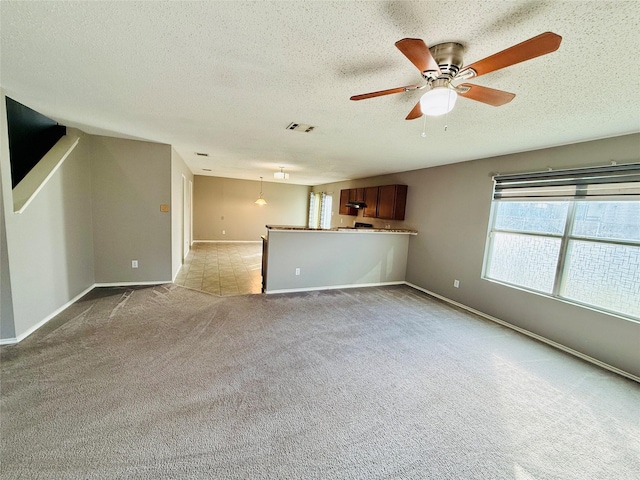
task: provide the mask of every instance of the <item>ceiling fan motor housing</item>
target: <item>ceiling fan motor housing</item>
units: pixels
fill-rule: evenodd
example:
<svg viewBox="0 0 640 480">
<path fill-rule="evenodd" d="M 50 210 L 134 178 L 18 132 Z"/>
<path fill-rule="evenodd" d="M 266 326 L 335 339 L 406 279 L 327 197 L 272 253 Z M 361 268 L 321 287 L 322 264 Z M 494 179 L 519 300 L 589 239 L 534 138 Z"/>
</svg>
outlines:
<svg viewBox="0 0 640 480">
<path fill-rule="evenodd" d="M 435 45 L 429 48 L 429 50 L 440 69 L 440 75 L 437 71 L 429 70 L 422 72 L 423 77 L 430 83 L 437 79 L 447 78 L 450 82 L 458 73 L 463 65 L 463 59 L 464 47 L 460 43 L 452 42 L 448 42 Z"/>
</svg>

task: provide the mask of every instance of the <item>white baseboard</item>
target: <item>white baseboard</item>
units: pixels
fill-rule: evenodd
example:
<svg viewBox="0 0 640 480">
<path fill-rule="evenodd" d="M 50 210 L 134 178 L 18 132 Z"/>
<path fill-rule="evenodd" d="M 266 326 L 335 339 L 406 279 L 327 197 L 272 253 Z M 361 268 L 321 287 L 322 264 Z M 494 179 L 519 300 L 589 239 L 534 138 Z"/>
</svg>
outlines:
<svg viewBox="0 0 640 480">
<path fill-rule="evenodd" d="M 158 285 L 172 283 L 172 280 L 162 280 L 158 281 L 134 282 L 124 282 L 102 283 L 95 283 L 93 287 L 115 287 L 138 286 L 147 286 Z"/>
<path fill-rule="evenodd" d="M 620 375 L 640 383 L 640 378 L 634 375 L 568 347 L 505 321 L 498 318 L 477 310 L 431 291 L 408 282 L 403 282 L 408 286 L 448 303 L 456 306 L 476 315 L 514 330 L 579 358 Z"/>
<path fill-rule="evenodd" d="M 391 282 L 368 283 L 358 284 L 337 285 L 314 287 L 310 287 L 291 289 L 268 290 L 263 293 L 268 294 L 293 293 L 324 290 L 345 289 L 356 288 L 398 285 L 406 284 L 406 281 L 395 281 Z"/>
<path fill-rule="evenodd" d="M 356 288 L 405 284 L 417 290 L 493 322 L 514 330 L 593 364 L 640 383 L 640 378 L 634 375 L 568 347 L 495 317 L 413 284 L 405 281 L 341 285 L 290 289 L 286 289 L 266 291 L 265 294 L 291 293 L 326 290 Z M 15 337 L 0 339 L 0 345 L 12 345 L 18 343 L 40 328 L 60 313 L 92 290 L 97 287 L 114 287 L 148 285 L 157 285 L 171 283 L 170 281 L 152 281 L 150 282 L 132 282 L 96 283 L 90 286 L 23 333 Z"/>
<path fill-rule="evenodd" d="M 194 240 L 193 243 L 260 243 L 263 241 L 261 240 L 253 241 L 241 240 Z"/>
<path fill-rule="evenodd" d="M 56 316 L 95 288 L 100 287 L 118 287 L 127 286 L 150 285 L 157 285 L 171 283 L 171 281 L 153 281 L 151 282 L 128 282 L 106 283 L 95 283 L 70 300 L 23 333 L 15 337 L 6 338 L 0 339 L 0 346 L 17 344 L 43 326 Z"/>
<path fill-rule="evenodd" d="M 10 338 L 0 339 L 0 345 L 10 345 L 18 343 L 40 328 L 53 318 L 88 293 L 96 286 L 92 285 L 80 293 L 50 314 L 38 323 L 16 337 Z"/>
</svg>

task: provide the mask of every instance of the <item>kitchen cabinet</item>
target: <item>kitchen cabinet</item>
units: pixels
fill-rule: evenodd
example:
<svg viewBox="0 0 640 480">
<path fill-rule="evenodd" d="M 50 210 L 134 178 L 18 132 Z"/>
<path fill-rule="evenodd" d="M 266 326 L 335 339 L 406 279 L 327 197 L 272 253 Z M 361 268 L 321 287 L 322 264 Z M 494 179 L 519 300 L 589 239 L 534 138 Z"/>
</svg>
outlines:
<svg viewBox="0 0 640 480">
<path fill-rule="evenodd" d="M 407 194 L 407 185 L 388 185 L 379 187 L 378 191 L 377 214 L 377 218 L 392 220 L 404 220 Z"/>
<path fill-rule="evenodd" d="M 348 203 L 349 199 L 349 190 L 344 189 L 340 191 L 339 210 L 339 214 L 342 215 L 348 215 L 349 213 L 349 207 L 346 207 L 346 203 Z"/>
<path fill-rule="evenodd" d="M 340 191 L 339 215 L 353 215 L 353 216 L 357 215 L 357 209 L 350 207 L 346 206 L 350 201 L 355 201 L 356 189 L 344 189 Z M 353 192 L 354 200 L 350 198 L 352 190 Z"/>
<path fill-rule="evenodd" d="M 378 218 L 388 220 L 404 220 L 407 192 L 407 185 L 385 185 L 387 186 L 361 188 L 345 189 L 341 190 L 340 195 L 339 214 L 357 216 L 358 214 L 358 209 L 345 205 L 350 202 L 363 202 L 367 205 L 363 210 L 363 217 L 367 217 Z"/>
<path fill-rule="evenodd" d="M 351 189 L 344 189 L 340 191 L 339 215 L 348 215 L 357 216 L 358 212 L 358 209 L 353 207 L 349 207 L 345 204 L 352 202 L 364 202 L 364 196 L 365 188 L 355 188 Z"/>
<path fill-rule="evenodd" d="M 377 217 L 378 197 L 379 187 L 368 187 L 364 189 L 364 201 L 366 205 L 363 211 L 363 217 Z"/>
</svg>

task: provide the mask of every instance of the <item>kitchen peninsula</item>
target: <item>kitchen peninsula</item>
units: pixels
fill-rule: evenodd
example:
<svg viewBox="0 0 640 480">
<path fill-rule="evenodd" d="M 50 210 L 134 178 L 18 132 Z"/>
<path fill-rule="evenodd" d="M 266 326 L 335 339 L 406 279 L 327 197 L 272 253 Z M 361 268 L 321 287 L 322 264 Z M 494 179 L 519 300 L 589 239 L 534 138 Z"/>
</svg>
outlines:
<svg viewBox="0 0 640 480">
<path fill-rule="evenodd" d="M 267 236 L 263 237 L 263 292 L 273 293 L 395 284 L 403 283 L 405 279 L 407 256 L 410 236 L 418 234 L 415 230 L 341 227 L 330 229 L 313 229 L 305 227 L 267 225 Z"/>
</svg>

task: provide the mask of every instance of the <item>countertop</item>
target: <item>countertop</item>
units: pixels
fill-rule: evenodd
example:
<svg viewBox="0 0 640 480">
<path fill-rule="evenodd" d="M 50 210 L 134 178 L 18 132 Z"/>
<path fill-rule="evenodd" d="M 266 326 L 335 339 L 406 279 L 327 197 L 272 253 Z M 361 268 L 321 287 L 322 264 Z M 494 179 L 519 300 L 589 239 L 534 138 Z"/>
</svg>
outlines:
<svg viewBox="0 0 640 480">
<path fill-rule="evenodd" d="M 265 225 L 268 230 L 288 231 L 311 232 L 328 232 L 351 233 L 385 233 L 406 234 L 417 235 L 418 231 L 410 229 L 384 228 L 376 228 L 366 227 L 362 228 L 348 227 L 338 227 L 329 229 L 313 228 L 302 226 L 271 225 L 270 225 Z"/>
</svg>

